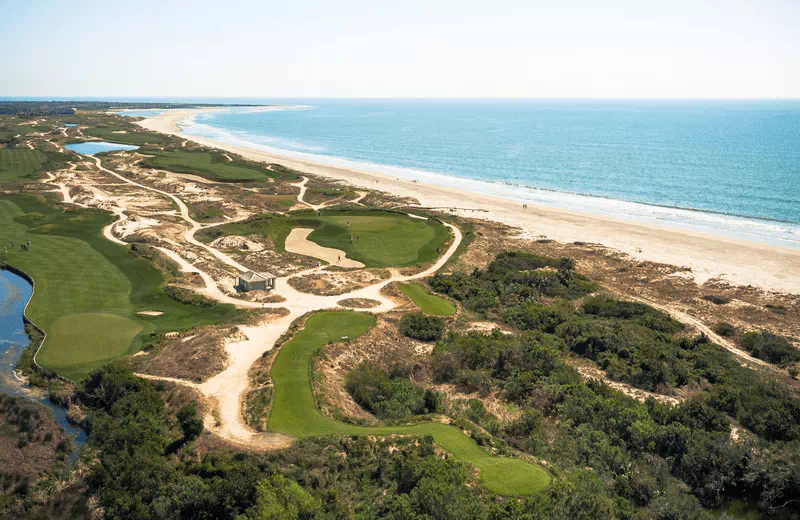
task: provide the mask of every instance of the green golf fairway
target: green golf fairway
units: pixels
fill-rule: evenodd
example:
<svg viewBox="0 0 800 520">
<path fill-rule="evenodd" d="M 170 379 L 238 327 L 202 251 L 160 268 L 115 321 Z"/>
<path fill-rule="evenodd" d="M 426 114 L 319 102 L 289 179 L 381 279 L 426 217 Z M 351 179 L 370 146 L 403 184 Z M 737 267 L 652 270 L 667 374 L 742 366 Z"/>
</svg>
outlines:
<svg viewBox="0 0 800 520">
<path fill-rule="evenodd" d="M 154 157 L 147 158 L 143 164 L 153 167 L 181 173 L 195 174 L 213 180 L 225 182 L 237 182 L 266 181 L 279 175 L 263 167 L 237 160 L 229 161 L 227 157 L 219 152 L 182 151 L 158 151 Z"/>
<path fill-rule="evenodd" d="M 496 457 L 485 452 L 472 440 L 455 427 L 437 423 L 426 423 L 407 426 L 387 427 L 361 427 L 332 420 L 325 417 L 318 411 L 311 388 L 309 367 L 315 353 L 324 345 L 331 342 L 358 337 L 375 324 L 375 318 L 369 314 L 353 312 L 323 312 L 310 317 L 304 328 L 290 341 L 281 347 L 270 373 L 275 385 L 275 396 L 268 423 L 269 430 L 299 437 L 318 436 L 335 434 L 352 435 L 379 435 L 402 434 L 423 436 L 431 435 L 440 446 L 455 456 L 472 464 L 480 470 L 479 480 L 484 487 L 498 494 L 518 496 L 537 493 L 548 486 L 550 479 L 548 472 L 538 465 L 520 459 Z"/>
<path fill-rule="evenodd" d="M 37 170 L 39 166 L 47 160 L 47 156 L 43 153 L 37 150 L 32 150 L 25 148 L 18 148 L 14 149 L 2 148 L 0 151 L 0 184 L 19 180 L 25 178 L 34 177 L 33 173 Z"/>
<path fill-rule="evenodd" d="M 450 302 L 444 298 L 429 293 L 421 285 L 413 283 L 399 284 L 400 289 L 425 313 L 438 316 L 452 316 L 456 311 L 456 307 Z"/>
<path fill-rule="evenodd" d="M 133 354 L 141 348 L 147 332 L 180 330 L 203 324 L 217 323 L 239 313 L 233 306 L 223 305 L 200 307 L 182 304 L 168 297 L 163 289 L 164 277 L 148 260 L 133 256 L 128 248 L 111 243 L 102 236 L 102 227 L 113 219 L 107 212 L 96 210 L 64 210 L 29 195 L 2 195 L 0 199 L 0 260 L 23 270 L 35 280 L 35 291 L 26 313 L 40 327 L 47 333 L 47 338 L 36 359 L 40 365 L 70 379 L 77 380 L 93 369 L 119 356 Z M 162 311 L 161 316 L 140 316 L 135 313 L 147 310 Z M 30 251 L 24 252 L 19 245 L 31 240 Z M 3 254 L 3 247 L 9 247 L 9 254 Z"/>
</svg>

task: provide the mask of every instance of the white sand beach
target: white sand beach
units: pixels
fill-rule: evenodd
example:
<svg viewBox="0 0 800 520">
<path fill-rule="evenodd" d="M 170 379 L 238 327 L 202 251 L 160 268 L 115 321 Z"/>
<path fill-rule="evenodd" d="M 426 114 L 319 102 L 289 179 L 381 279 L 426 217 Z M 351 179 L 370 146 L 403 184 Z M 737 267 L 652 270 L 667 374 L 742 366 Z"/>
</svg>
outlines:
<svg viewBox="0 0 800 520">
<path fill-rule="evenodd" d="M 711 278 L 718 278 L 736 285 L 751 285 L 769 291 L 800 294 L 800 250 L 749 242 L 712 234 L 693 232 L 671 227 L 634 222 L 586 213 L 562 210 L 530 204 L 524 207 L 521 202 L 398 178 L 375 172 L 331 166 L 299 158 L 278 155 L 202 137 L 193 136 L 182 132 L 178 122 L 204 111 L 221 109 L 177 109 L 142 120 L 139 124 L 146 129 L 179 136 L 206 146 L 222 149 L 253 160 L 279 164 L 304 172 L 345 181 L 357 187 L 379 190 L 403 197 L 413 197 L 426 207 L 481 209 L 481 211 L 459 210 L 458 214 L 469 217 L 496 221 L 522 229 L 523 237 L 552 239 L 562 242 L 582 241 L 601 244 L 628 254 L 633 258 L 690 268 L 695 280 L 700 284 Z"/>
</svg>

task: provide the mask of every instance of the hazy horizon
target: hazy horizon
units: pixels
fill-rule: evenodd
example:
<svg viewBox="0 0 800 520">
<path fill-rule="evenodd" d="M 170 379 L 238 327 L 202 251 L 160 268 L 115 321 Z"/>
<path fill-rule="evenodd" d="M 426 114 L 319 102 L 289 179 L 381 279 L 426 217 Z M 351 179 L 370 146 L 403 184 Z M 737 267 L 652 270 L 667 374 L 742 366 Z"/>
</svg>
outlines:
<svg viewBox="0 0 800 520">
<path fill-rule="evenodd" d="M 482 3 L 447 0 L 386 5 L 351 0 L 333 5 L 316 0 L 291 3 L 243 1 L 220 4 L 208 0 L 168 3 L 149 0 L 132 5 L 109 5 L 93 0 L 73 2 L 67 10 L 53 0 L 33 4 L 19 3 L 4 5 L 0 19 L 0 97 L 92 98 L 324 98 L 604 99 L 797 99 L 800 95 L 800 53 L 800 4 L 783 0 L 761 2 L 679 1 L 657 6 L 624 0 L 601 4 L 576 0 L 555 5 L 542 2 L 500 1 L 487 8 Z"/>
</svg>

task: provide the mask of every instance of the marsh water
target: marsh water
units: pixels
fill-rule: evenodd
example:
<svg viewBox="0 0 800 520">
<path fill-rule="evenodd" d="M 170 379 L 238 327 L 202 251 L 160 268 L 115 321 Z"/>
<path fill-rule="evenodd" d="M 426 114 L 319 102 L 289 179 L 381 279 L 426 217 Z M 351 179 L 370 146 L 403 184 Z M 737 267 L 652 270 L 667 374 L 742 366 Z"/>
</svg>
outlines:
<svg viewBox="0 0 800 520">
<path fill-rule="evenodd" d="M 32 295 L 32 287 L 26 279 L 7 270 L 0 269 L 0 393 L 15 396 L 20 396 L 41 403 L 51 410 L 57 423 L 74 439 L 74 449 L 70 459 L 70 464 L 76 460 L 80 448 L 86 441 L 86 433 L 68 422 L 66 409 L 52 404 L 43 390 L 29 386 L 15 374 L 15 368 L 23 351 L 31 341 L 25 330 L 23 315 L 27 303 Z"/>
</svg>

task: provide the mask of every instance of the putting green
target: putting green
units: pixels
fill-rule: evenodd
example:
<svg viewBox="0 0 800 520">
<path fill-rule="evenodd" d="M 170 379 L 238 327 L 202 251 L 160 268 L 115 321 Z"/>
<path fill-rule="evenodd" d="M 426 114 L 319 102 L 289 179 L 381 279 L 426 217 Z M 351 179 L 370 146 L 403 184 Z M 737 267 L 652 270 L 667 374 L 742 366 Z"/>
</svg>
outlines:
<svg viewBox="0 0 800 520">
<path fill-rule="evenodd" d="M 456 308 L 451 302 L 444 298 L 428 293 L 421 285 L 413 283 L 399 284 L 400 289 L 425 313 L 438 316 L 451 316 L 456 313 Z"/>
<path fill-rule="evenodd" d="M 293 228 L 301 227 L 315 229 L 307 238 L 321 246 L 344 251 L 350 259 L 361 262 L 367 267 L 403 267 L 435 261 L 445 249 L 451 234 L 439 221 L 412 218 L 402 213 L 366 210 L 362 211 L 322 211 L 319 217 L 313 211 L 303 211 L 284 216 L 266 216 L 246 222 L 227 224 L 198 233 L 197 238 L 208 242 L 222 235 L 268 235 L 279 249 L 284 249 L 286 238 Z"/>
<path fill-rule="evenodd" d="M 495 493 L 514 496 L 534 494 L 546 488 L 550 480 L 549 473 L 538 465 L 520 459 L 496 457 L 485 452 L 472 440 L 455 427 L 437 423 L 424 423 L 407 426 L 387 427 L 361 427 L 332 420 L 324 416 L 318 410 L 312 393 L 309 367 L 314 355 L 324 344 L 359 337 L 375 324 L 375 318 L 369 314 L 353 312 L 321 312 L 309 318 L 304 328 L 290 341 L 281 347 L 270 372 L 275 386 L 275 396 L 269 419 L 268 426 L 271 431 L 302 437 L 338 434 L 343 435 L 379 435 L 402 434 L 423 436 L 431 435 L 440 446 L 455 456 L 472 464 L 480 470 L 479 480 L 482 485 Z"/>
<path fill-rule="evenodd" d="M 128 249 L 107 241 L 102 235 L 102 229 L 112 218 L 108 213 L 97 210 L 64 210 L 29 195 L 1 195 L 0 200 L 0 259 L 24 271 L 35 280 L 35 291 L 26 314 L 47 333 L 47 339 L 36 357 L 39 364 L 75 381 L 95 368 L 118 356 L 135 353 L 142 346 L 148 332 L 179 330 L 226 320 L 242 313 L 230 305 L 199 307 L 182 304 L 168 297 L 163 289 L 164 280 L 160 272 L 147 259 L 134 257 Z M 155 310 L 165 313 L 159 316 L 137 316 L 136 311 Z M 23 251 L 19 245 L 31 240 L 30 251 Z M 3 249 L 13 241 L 15 245 L 5 255 Z"/>
<path fill-rule="evenodd" d="M 102 313 L 82 313 L 60 317 L 53 322 L 49 333 L 53 339 L 42 348 L 37 356 L 37 362 L 67 376 L 80 376 L 88 370 L 101 366 L 120 356 L 129 354 L 134 338 L 143 330 L 143 324 L 128 318 L 112 314 Z M 59 348 L 63 344 L 70 348 Z M 100 322 L 103 326 L 97 327 Z"/>
</svg>

